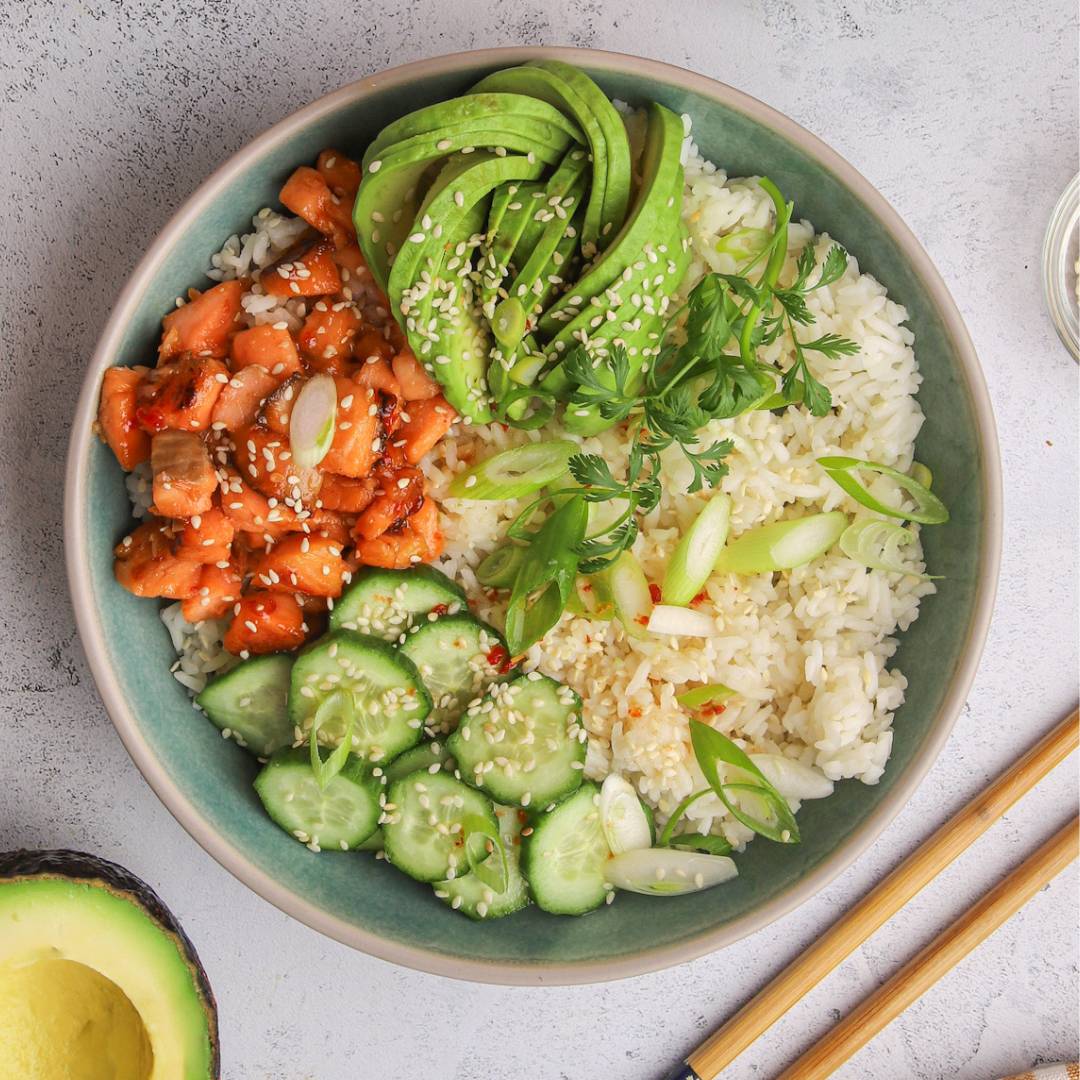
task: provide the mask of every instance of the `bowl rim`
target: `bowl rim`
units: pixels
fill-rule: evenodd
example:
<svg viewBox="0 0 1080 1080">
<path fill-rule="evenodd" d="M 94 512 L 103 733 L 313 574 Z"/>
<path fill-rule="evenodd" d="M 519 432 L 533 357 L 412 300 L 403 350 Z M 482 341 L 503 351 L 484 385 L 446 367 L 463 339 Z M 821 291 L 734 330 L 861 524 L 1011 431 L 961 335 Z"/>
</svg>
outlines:
<svg viewBox="0 0 1080 1080">
<path fill-rule="evenodd" d="M 269 903 L 317 931 L 379 959 L 432 974 L 471 981 L 507 985 L 570 985 L 607 981 L 653 972 L 701 957 L 767 926 L 820 892 L 872 844 L 906 804 L 942 750 L 974 679 L 992 617 L 1001 554 L 1002 488 L 999 448 L 990 398 L 973 343 L 945 283 L 916 237 L 873 185 L 822 140 L 770 106 L 717 80 L 656 60 L 616 52 L 581 48 L 523 46 L 464 51 L 411 62 L 354 81 L 283 118 L 223 162 L 179 207 L 138 262 L 116 302 L 87 369 L 74 417 L 67 459 L 64 504 L 65 561 L 78 632 L 92 674 L 105 707 L 127 751 L 155 793 L 194 840 L 221 865 Z M 554 59 L 621 74 L 641 74 L 716 101 L 775 131 L 831 172 L 879 219 L 924 285 L 956 350 L 976 421 L 981 459 L 984 512 L 981 530 L 984 557 L 978 573 L 975 602 L 955 674 L 927 736 L 890 791 L 869 816 L 810 873 L 746 915 L 688 939 L 612 959 L 562 963 L 490 961 L 454 956 L 388 940 L 328 913 L 276 881 L 206 823 L 151 750 L 111 668 L 86 569 L 84 530 L 88 447 L 92 438 L 101 373 L 111 363 L 123 332 L 151 278 L 182 233 L 217 194 L 262 155 L 312 122 L 372 93 L 426 77 L 480 66 L 509 66 L 537 58 Z"/>
</svg>

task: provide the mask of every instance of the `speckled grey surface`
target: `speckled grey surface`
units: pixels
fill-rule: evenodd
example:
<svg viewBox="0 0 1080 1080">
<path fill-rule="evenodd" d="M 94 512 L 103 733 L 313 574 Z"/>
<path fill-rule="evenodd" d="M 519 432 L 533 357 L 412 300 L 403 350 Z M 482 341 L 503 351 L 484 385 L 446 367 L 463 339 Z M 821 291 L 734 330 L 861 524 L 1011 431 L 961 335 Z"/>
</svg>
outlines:
<svg viewBox="0 0 1080 1080">
<path fill-rule="evenodd" d="M 157 887 L 197 944 L 219 998 L 227 1080 L 347 1080 L 422 1076 L 440 1080 L 652 1079 L 679 1058 L 1070 706 L 1076 696 L 1077 368 L 1059 344 L 1043 308 L 1038 272 L 1039 244 L 1050 207 L 1077 166 L 1076 9 L 1071 0 L 1016 5 L 987 0 L 911 4 L 898 0 L 684 0 L 678 2 L 555 0 L 540 9 L 519 0 L 376 0 L 372 3 L 76 2 L 0 4 L 0 313 L 0 633 L 3 637 L 0 845 L 82 847 L 123 863 Z M 607 986 L 540 990 L 469 986 L 393 968 L 322 939 L 249 893 L 186 837 L 137 774 L 103 713 L 76 640 L 62 572 L 60 529 L 66 422 L 104 314 L 145 245 L 199 180 L 247 140 L 296 107 L 362 74 L 422 56 L 498 44 L 577 44 L 645 54 L 718 77 L 782 110 L 830 142 L 886 194 L 927 247 L 956 297 L 983 359 L 1001 430 L 1006 491 L 1005 557 L 996 621 L 975 688 L 946 751 L 911 804 L 866 856 L 799 912 L 723 953 L 675 970 Z M 1077 1054 L 1077 878 L 1066 873 L 838 1073 L 843 1078 L 987 1078 Z M 1064 766 L 724 1074 L 735 1078 L 770 1077 L 1069 817 L 1077 801 L 1075 761 Z"/>
</svg>

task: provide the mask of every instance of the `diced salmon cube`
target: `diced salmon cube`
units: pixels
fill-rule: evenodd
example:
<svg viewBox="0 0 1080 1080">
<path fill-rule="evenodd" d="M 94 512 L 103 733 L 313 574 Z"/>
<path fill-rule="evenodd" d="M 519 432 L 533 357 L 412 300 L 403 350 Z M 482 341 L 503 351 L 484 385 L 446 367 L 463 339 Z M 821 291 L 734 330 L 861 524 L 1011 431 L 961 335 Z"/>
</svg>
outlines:
<svg viewBox="0 0 1080 1080">
<path fill-rule="evenodd" d="M 320 508 L 312 512 L 311 516 L 301 523 L 302 530 L 309 535 L 316 536 L 332 540 L 342 549 L 346 548 L 351 542 L 352 518 L 347 519 L 340 514 L 329 510 Z"/>
<path fill-rule="evenodd" d="M 395 442 L 404 441 L 403 452 L 406 461 L 415 466 L 436 445 L 458 418 L 458 414 L 442 396 L 410 403 L 402 414 L 402 424 L 396 433 Z"/>
<path fill-rule="evenodd" d="M 302 368 L 296 345 L 288 328 L 274 324 L 265 324 L 240 331 L 233 339 L 231 345 L 231 361 L 234 372 L 251 365 L 259 365 L 280 381 L 300 372 Z"/>
<path fill-rule="evenodd" d="M 342 546 L 333 539 L 317 536 L 294 533 L 280 540 L 256 562 L 253 571 L 255 585 L 274 592 L 300 592 L 311 596 L 336 597 L 341 594 L 346 567 L 342 559 Z"/>
<path fill-rule="evenodd" d="M 253 538 L 259 545 L 300 527 L 296 513 L 275 498 L 272 506 L 268 498 L 242 479 L 238 474 L 230 473 L 221 496 L 221 508 L 237 529 Z M 237 546 L 234 542 L 234 553 Z"/>
<path fill-rule="evenodd" d="M 269 429 L 284 438 L 288 438 L 293 405 L 302 387 L 307 380 L 304 376 L 298 375 L 291 378 L 270 395 L 263 408 L 262 419 Z"/>
<path fill-rule="evenodd" d="M 101 392 L 98 415 L 100 430 L 107 444 L 113 451 L 123 469 L 129 471 L 150 457 L 150 439 L 147 433 L 140 428 L 136 417 L 137 403 L 136 389 L 147 373 L 146 367 L 112 367 L 105 372 Z"/>
<path fill-rule="evenodd" d="M 353 340 L 362 326 L 362 321 L 352 305 L 344 301 L 333 304 L 320 300 L 308 315 L 298 337 L 299 345 L 311 370 L 333 374 L 345 374 L 351 365 L 353 353 Z"/>
<path fill-rule="evenodd" d="M 392 358 L 392 372 L 400 385 L 403 398 L 407 401 L 425 400 L 435 397 L 441 393 L 440 385 L 417 359 L 411 349 L 407 346 Z"/>
<path fill-rule="evenodd" d="M 153 471 L 153 501 L 155 513 L 162 517 L 187 518 L 210 511 L 213 503 L 213 496 L 218 486 L 217 474 L 206 446 L 195 433 L 169 430 L 153 436 L 151 451 L 151 464 Z"/>
<path fill-rule="evenodd" d="M 217 359 L 186 354 L 177 360 L 153 369 L 136 388 L 136 419 L 143 430 L 153 433 L 171 429 L 192 432 L 204 431 L 210 426 L 214 408 L 223 388 L 229 381 L 229 370 Z"/>
<path fill-rule="evenodd" d="M 316 164 L 316 168 L 336 196 L 348 204 L 350 210 L 356 197 L 362 176 L 359 164 L 336 149 L 328 148 L 319 154 Z"/>
<path fill-rule="evenodd" d="M 221 357 L 228 356 L 229 336 L 237 330 L 236 318 L 241 309 L 241 297 L 245 289 L 245 282 L 237 280 L 219 283 L 163 317 L 163 335 L 159 350 L 159 363 L 166 362 L 185 352 Z"/>
<path fill-rule="evenodd" d="M 357 243 L 353 242 L 337 250 L 334 254 L 335 261 L 338 266 L 343 283 L 348 286 L 363 289 L 374 288 L 374 280 L 369 268 Z M 384 306 L 389 310 L 388 301 Z"/>
<path fill-rule="evenodd" d="M 390 366 L 390 361 L 398 350 L 384 335 L 380 330 L 369 328 L 358 335 L 354 342 L 353 353 L 357 361 L 369 364 L 373 369 L 366 377 L 373 379 L 393 380 L 394 390 L 387 385 L 382 388 L 401 396 L 401 390 Z"/>
<path fill-rule="evenodd" d="M 115 559 L 114 570 L 116 580 L 127 590 L 140 597 L 159 597 L 182 600 L 195 594 L 201 568 L 198 563 L 178 558 L 175 552 L 175 539 L 170 523 L 152 517 L 122 540 L 114 550 Z"/>
<path fill-rule="evenodd" d="M 292 173 L 281 190 L 278 198 L 286 208 L 300 217 L 319 232 L 334 239 L 338 247 L 343 246 L 356 237 L 352 221 L 352 208 L 355 195 L 345 198 L 333 192 L 326 176 L 318 170 L 302 165 Z"/>
<path fill-rule="evenodd" d="M 394 471 L 387 471 L 380 476 L 374 499 L 358 518 L 354 530 L 356 536 L 362 540 L 374 539 L 416 512 L 421 506 L 425 498 L 423 475 L 417 469 L 404 468 Z"/>
<path fill-rule="evenodd" d="M 326 510 L 357 514 L 363 511 L 373 499 L 377 484 L 374 478 L 366 477 L 359 479 L 324 472 L 319 494 L 319 501 Z"/>
<path fill-rule="evenodd" d="M 280 380 L 258 364 L 243 368 L 234 373 L 222 390 L 212 413 L 212 427 L 216 430 L 225 430 L 235 433 L 253 423 L 261 412 L 264 402 L 278 387 Z"/>
<path fill-rule="evenodd" d="M 347 378 L 335 376 L 338 401 L 337 419 L 333 441 L 330 449 L 321 462 L 320 469 L 325 473 L 334 473 L 353 478 L 362 478 L 369 474 L 383 448 L 384 435 L 381 416 L 382 404 L 375 391 Z"/>
<path fill-rule="evenodd" d="M 298 469 L 291 463 L 292 454 L 288 438 L 255 424 L 236 433 L 234 456 L 237 468 L 245 481 L 264 494 L 298 510 L 307 505 L 313 504 L 321 483 L 321 475 L 317 469 Z"/>
<path fill-rule="evenodd" d="M 333 246 L 329 240 L 320 240 L 308 247 L 301 253 L 264 270 L 260 278 L 260 283 L 266 294 L 287 299 L 293 297 L 323 296 L 339 292 L 341 288 L 341 278 L 332 256 Z"/>
<path fill-rule="evenodd" d="M 443 536 L 439 528 L 438 510 L 432 498 L 426 498 L 420 508 L 406 520 L 400 528 L 385 532 L 371 540 L 361 540 L 356 544 L 355 554 L 362 564 L 391 569 L 404 569 L 421 562 L 431 562 L 441 554 L 443 549 Z"/>
<path fill-rule="evenodd" d="M 212 507 L 205 512 L 192 516 L 181 532 L 179 538 L 178 555 L 196 562 L 207 564 L 229 561 L 231 554 L 231 546 L 236 530 L 235 522 L 219 507 Z"/>
<path fill-rule="evenodd" d="M 209 619 L 220 619 L 229 614 L 241 596 L 243 577 L 232 564 L 223 567 L 215 564 L 201 566 L 195 594 L 184 601 L 182 607 L 183 616 L 188 622 L 195 623 Z"/>
<path fill-rule="evenodd" d="M 302 609 L 291 594 L 256 590 L 238 600 L 239 610 L 233 617 L 224 637 L 224 647 L 233 654 L 258 654 L 289 650 L 303 644 L 308 632 Z"/>
</svg>

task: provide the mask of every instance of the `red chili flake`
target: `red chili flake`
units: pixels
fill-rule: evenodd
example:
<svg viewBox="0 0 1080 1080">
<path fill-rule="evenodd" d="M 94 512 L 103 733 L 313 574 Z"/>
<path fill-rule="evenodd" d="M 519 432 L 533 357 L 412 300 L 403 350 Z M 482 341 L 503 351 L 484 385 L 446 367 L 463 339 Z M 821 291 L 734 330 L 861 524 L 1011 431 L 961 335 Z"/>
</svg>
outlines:
<svg viewBox="0 0 1080 1080">
<path fill-rule="evenodd" d="M 711 704 L 702 707 L 699 711 L 701 715 L 710 717 L 722 714 L 727 707 L 722 704 Z"/>
<path fill-rule="evenodd" d="M 692 605 L 697 604 L 704 602 L 708 598 L 707 593 L 703 590 L 694 596 L 691 602 Z"/>
<path fill-rule="evenodd" d="M 650 583 L 648 587 L 651 599 L 654 604 L 660 603 L 662 596 L 660 587 L 654 583 Z"/>
<path fill-rule="evenodd" d="M 505 674 L 511 669 L 512 665 L 508 651 L 503 645 L 495 645 L 488 653 L 486 658 L 488 663 L 496 668 L 500 674 Z"/>
<path fill-rule="evenodd" d="M 593 586 L 588 582 L 586 581 L 579 586 L 580 591 L 585 592 L 590 592 L 593 590 Z"/>
<path fill-rule="evenodd" d="M 649 621 L 647 616 L 641 615 L 634 618 L 636 622 L 643 626 L 647 626 Z"/>
<path fill-rule="evenodd" d="M 432 608 L 430 613 L 439 616 L 447 614 L 448 610 L 448 606 L 445 604 L 437 604 Z"/>
<path fill-rule="evenodd" d="M 642 715 L 642 711 L 639 707 L 634 707 L 629 710 L 629 716 L 633 718 L 640 718 Z"/>
</svg>

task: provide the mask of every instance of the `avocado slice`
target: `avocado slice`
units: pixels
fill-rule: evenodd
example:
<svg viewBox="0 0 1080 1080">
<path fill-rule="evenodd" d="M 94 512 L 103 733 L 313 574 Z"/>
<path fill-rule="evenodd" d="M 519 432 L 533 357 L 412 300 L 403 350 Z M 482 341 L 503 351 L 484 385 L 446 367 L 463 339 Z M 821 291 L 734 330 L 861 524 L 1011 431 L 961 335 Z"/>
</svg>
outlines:
<svg viewBox="0 0 1080 1080">
<path fill-rule="evenodd" d="M 392 265 L 387 290 L 395 311 L 401 314 L 414 354 L 442 384 L 448 401 L 461 413 L 476 422 L 491 419 L 485 378 L 488 365 L 487 331 L 476 303 L 476 288 L 472 276 L 472 253 L 480 240 L 491 194 L 509 181 L 536 179 L 544 165 L 521 155 L 500 156 L 487 152 L 452 157 L 435 180 L 412 233 Z"/>
<path fill-rule="evenodd" d="M 544 313 L 539 325 L 541 335 L 549 338 L 559 334 L 575 296 L 587 302 L 613 286 L 640 257 L 643 250 L 659 236 L 672 235 L 671 223 L 677 216 L 681 200 L 683 177 L 681 158 L 683 127 L 681 120 L 668 109 L 654 103 L 649 106 L 648 125 L 642 165 L 643 180 L 629 216 L 611 245 L 586 271 L 567 296 L 559 300 Z"/>
<path fill-rule="evenodd" d="M 469 95 L 433 104 L 414 111 L 384 127 L 368 147 L 363 158 L 364 173 L 368 172 L 371 161 L 382 156 L 388 147 L 418 135 L 434 133 L 441 135 L 447 129 L 460 124 L 478 123 L 483 127 L 498 126 L 493 121 L 510 114 L 559 128 L 573 141 L 583 143 L 585 138 L 579 127 L 554 105 L 535 97 L 514 93 L 470 93 Z M 488 141 L 481 140 L 474 145 L 491 145 Z"/>
<path fill-rule="evenodd" d="M 214 998 L 195 950 L 172 915 L 149 886 L 119 866 L 91 855 L 70 851 L 17 851 L 0 854 L 0 1050 L 7 1075 L 23 1077 L 78 1076 L 93 1080 L 218 1080 L 220 1073 L 217 1013 Z"/>
<path fill-rule="evenodd" d="M 592 179 L 587 210 L 582 228 L 583 243 L 596 245 L 600 239 L 605 220 L 604 212 L 605 192 L 608 181 L 608 150 L 604 128 L 592 105 L 558 74 L 533 65 L 526 65 L 497 72 L 488 76 L 470 90 L 469 95 L 479 96 L 492 91 L 503 91 L 525 95 L 547 102 L 575 121 L 587 139 L 592 160 Z M 602 94 L 606 108 L 613 108 Z"/>
<path fill-rule="evenodd" d="M 606 148 L 606 174 L 602 217 L 599 236 L 596 241 L 598 250 L 603 251 L 612 241 L 624 224 L 630 199 L 632 178 L 629 142 L 622 119 L 610 100 L 593 80 L 581 70 L 560 61 L 532 61 L 526 65 L 555 75 L 580 96 L 595 116 L 603 132 Z M 586 249 L 586 258 L 592 257 L 592 253 Z"/>
<path fill-rule="evenodd" d="M 565 118 L 550 106 L 540 103 L 559 124 L 540 120 L 528 113 L 504 112 L 494 119 L 448 125 L 436 131 L 419 134 L 386 146 L 379 156 L 365 155 L 365 172 L 353 211 L 353 219 L 361 249 L 378 284 L 385 290 L 392 260 L 412 232 L 412 225 L 423 200 L 423 180 L 433 165 L 457 152 L 472 151 L 477 145 L 494 146 L 504 151 L 522 154 L 543 165 L 555 165 L 575 139 L 564 129 Z M 518 110 L 517 95 L 502 95 Z"/>
</svg>

